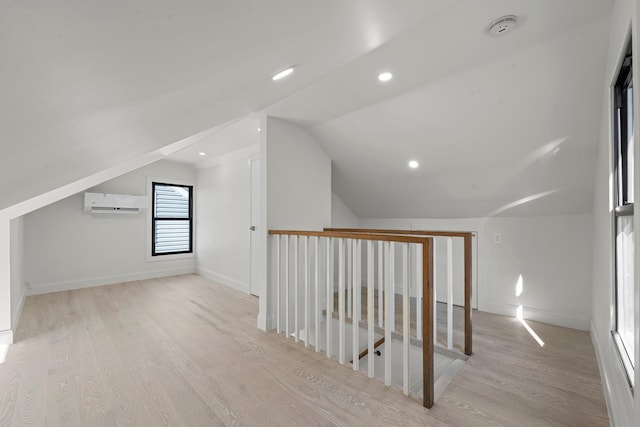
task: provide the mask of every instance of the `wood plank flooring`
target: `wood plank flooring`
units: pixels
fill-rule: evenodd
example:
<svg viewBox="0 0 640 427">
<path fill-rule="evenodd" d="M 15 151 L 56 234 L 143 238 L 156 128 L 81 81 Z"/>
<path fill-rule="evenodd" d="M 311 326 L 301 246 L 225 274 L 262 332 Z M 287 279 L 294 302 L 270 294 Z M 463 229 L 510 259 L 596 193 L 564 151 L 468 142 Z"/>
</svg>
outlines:
<svg viewBox="0 0 640 427">
<path fill-rule="evenodd" d="M 193 275 L 188 275 L 28 297 L 18 326 L 17 343 L 10 348 L 6 362 L 0 366 L 0 426 L 212 426 L 233 425 L 256 426 L 499 426 L 605 426 L 609 424 L 593 348 L 588 333 L 531 322 L 529 324 L 546 343 L 541 348 L 517 320 L 474 311 L 474 354 L 429 411 L 417 401 L 335 361 L 280 336 L 256 329 L 257 299 Z"/>
</svg>

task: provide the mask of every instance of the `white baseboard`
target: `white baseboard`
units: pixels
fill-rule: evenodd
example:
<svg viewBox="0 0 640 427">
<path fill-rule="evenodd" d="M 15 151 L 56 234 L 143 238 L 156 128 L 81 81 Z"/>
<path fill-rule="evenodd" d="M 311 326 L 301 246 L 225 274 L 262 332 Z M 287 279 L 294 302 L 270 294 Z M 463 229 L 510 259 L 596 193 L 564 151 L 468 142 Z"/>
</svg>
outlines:
<svg viewBox="0 0 640 427">
<path fill-rule="evenodd" d="M 183 268 L 161 269 L 146 272 L 132 273 L 120 275 L 107 276 L 60 282 L 37 284 L 31 284 L 27 290 L 26 295 L 36 295 L 77 289 L 121 283 L 139 280 L 143 280 L 178 275 L 195 273 L 194 267 L 181 267 Z"/>
<path fill-rule="evenodd" d="M 523 315 L 524 319 L 534 321 L 586 331 L 590 331 L 590 325 L 591 319 L 566 315 L 524 306 L 523 309 Z M 518 306 L 514 305 L 506 304 L 482 303 L 478 310 L 506 316 L 515 317 Z"/>
<path fill-rule="evenodd" d="M 201 267 L 197 267 L 196 272 L 200 275 L 211 281 L 219 283 L 244 293 L 249 294 L 250 290 L 249 284 L 227 276 L 217 273 Z"/>
<path fill-rule="evenodd" d="M 18 307 L 12 307 L 12 327 L 15 331 L 16 328 L 23 309 L 25 298 L 27 294 L 27 288 L 24 284 L 21 288 L 21 292 L 18 301 Z"/>
<path fill-rule="evenodd" d="M 603 391 L 606 403 L 609 418 L 611 426 L 617 426 L 616 419 L 616 414 L 613 410 L 612 403 L 613 405 L 612 397 L 609 392 L 612 385 L 606 367 L 603 363 L 604 359 L 602 352 L 601 343 L 596 333 L 595 325 L 591 321 L 590 337 L 591 335 L 592 344 L 594 345 L 597 362 L 603 387 Z"/>
<path fill-rule="evenodd" d="M 275 318 L 272 316 L 268 316 L 264 317 L 260 315 L 260 313 L 259 312 L 257 319 L 257 328 L 263 331 L 268 331 L 274 329 L 275 329 Z"/>
<path fill-rule="evenodd" d="M 611 426 L 617 427 L 637 425 L 636 421 L 637 415 L 634 395 L 618 353 L 616 346 L 609 330 L 605 330 L 605 336 L 598 334 L 596 326 L 593 322 L 591 325 L 591 336 L 595 350 L 603 387 L 603 392 L 606 402 Z"/>
<path fill-rule="evenodd" d="M 8 330 L 0 331 L 0 345 L 4 345 L 6 346 L 10 345 L 14 343 L 14 337 L 13 330 L 9 329 L 11 330 Z"/>
</svg>

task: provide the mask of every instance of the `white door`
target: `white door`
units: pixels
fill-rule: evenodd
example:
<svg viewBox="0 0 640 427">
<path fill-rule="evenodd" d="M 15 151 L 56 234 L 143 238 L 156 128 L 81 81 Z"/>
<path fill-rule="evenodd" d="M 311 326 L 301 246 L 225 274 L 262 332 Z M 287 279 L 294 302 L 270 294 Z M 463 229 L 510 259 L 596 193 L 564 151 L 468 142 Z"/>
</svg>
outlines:
<svg viewBox="0 0 640 427">
<path fill-rule="evenodd" d="M 251 188 L 250 217 L 251 255 L 251 266 L 250 289 L 250 293 L 260 297 L 262 294 L 263 285 L 259 267 L 260 247 L 262 233 L 260 227 L 260 163 L 259 159 L 250 160 Z"/>
</svg>

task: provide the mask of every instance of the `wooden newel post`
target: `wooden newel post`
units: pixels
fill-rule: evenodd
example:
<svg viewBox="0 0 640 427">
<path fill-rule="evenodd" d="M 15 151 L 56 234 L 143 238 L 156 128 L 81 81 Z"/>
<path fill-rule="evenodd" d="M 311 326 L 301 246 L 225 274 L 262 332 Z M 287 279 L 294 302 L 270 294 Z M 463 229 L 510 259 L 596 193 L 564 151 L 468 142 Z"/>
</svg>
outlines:
<svg viewBox="0 0 640 427">
<path fill-rule="evenodd" d="M 423 356 L 423 406 L 430 409 L 434 403 L 434 347 L 433 324 L 433 310 L 434 306 L 433 301 L 433 265 L 432 238 L 427 238 L 423 244 L 423 278 L 422 283 L 423 289 L 422 312 Z"/>
<path fill-rule="evenodd" d="M 465 267 L 464 272 L 464 296 L 465 300 L 464 304 L 465 312 L 464 334 L 465 342 L 465 354 L 470 356 L 472 353 L 472 320 L 471 316 L 472 312 L 471 306 L 472 294 L 472 234 L 468 233 L 464 238 L 464 263 Z"/>
</svg>

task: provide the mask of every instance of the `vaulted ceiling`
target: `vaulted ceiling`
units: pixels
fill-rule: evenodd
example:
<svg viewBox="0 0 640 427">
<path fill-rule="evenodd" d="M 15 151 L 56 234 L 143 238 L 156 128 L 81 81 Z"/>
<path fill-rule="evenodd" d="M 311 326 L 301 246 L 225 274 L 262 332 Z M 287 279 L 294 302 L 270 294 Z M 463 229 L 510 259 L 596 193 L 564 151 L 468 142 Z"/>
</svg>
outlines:
<svg viewBox="0 0 640 427">
<path fill-rule="evenodd" d="M 384 43 L 443 8 L 448 2 L 444 0 L 361 1 L 323 0 L 189 0 L 181 1 L 135 0 L 115 2 L 37 0 L 28 2 L 4 1 L 0 4 L 0 92 L 2 96 L 0 115 L 0 181 L 7 183 L 0 192 L 0 210 L 132 159 L 251 112 L 257 111 L 299 90 Z M 300 65 L 295 80 L 274 84 L 269 77 L 292 63 Z"/>
<path fill-rule="evenodd" d="M 447 217 L 589 212 L 603 89 L 610 0 L 367 0 L 263 0 L 82 2 L 41 1 L 0 3 L 0 82 L 3 100 L 0 117 L 0 179 L 9 184 L 0 189 L 0 209 L 68 184 L 251 113 L 263 111 L 306 127 L 334 161 L 334 190 L 360 217 Z M 485 33 L 490 20 L 507 14 L 519 15 L 520 27 L 506 38 L 492 39 Z M 288 65 L 297 65 L 295 74 L 275 83 L 269 77 Z M 381 70 L 393 71 L 395 78 L 382 86 L 375 78 Z M 405 163 L 413 157 L 422 163 L 418 170 L 409 171 Z"/>
<path fill-rule="evenodd" d="M 424 21 L 375 50 L 355 60 L 321 80 L 266 110 L 271 114 L 306 126 L 333 160 L 333 189 L 360 217 L 414 217 L 435 218 L 565 214 L 591 212 L 596 148 L 600 132 L 611 1 L 496 0 L 459 2 Z M 503 38 L 490 38 L 486 30 L 493 19 L 510 13 L 519 16 L 519 28 Z M 394 79 L 386 83 L 377 82 L 376 75 L 383 70 L 393 71 Z M 421 166 L 413 171 L 406 166 L 409 160 L 418 160 Z"/>
</svg>

